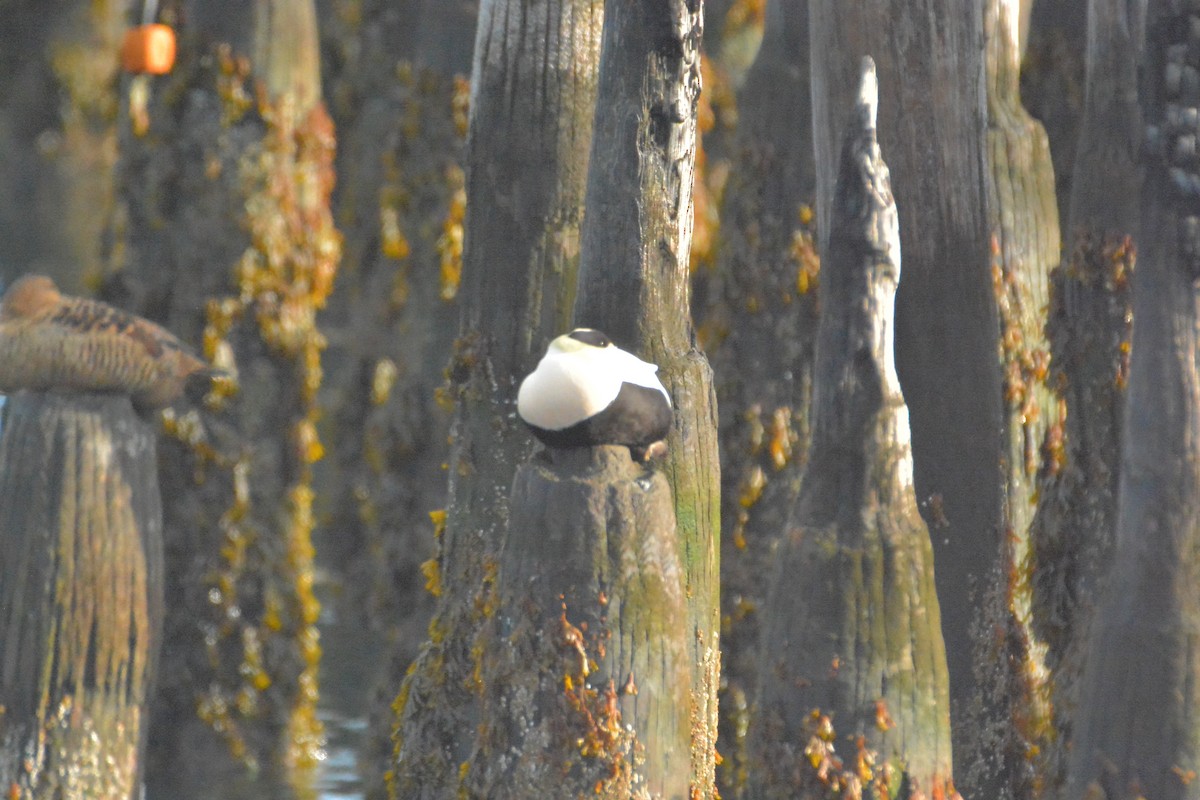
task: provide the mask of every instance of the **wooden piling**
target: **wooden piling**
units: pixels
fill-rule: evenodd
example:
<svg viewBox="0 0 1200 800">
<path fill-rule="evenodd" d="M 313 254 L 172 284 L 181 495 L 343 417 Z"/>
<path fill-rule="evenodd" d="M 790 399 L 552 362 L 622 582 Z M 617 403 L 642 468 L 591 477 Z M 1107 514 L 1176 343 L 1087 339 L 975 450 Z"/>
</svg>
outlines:
<svg viewBox="0 0 1200 800">
<path fill-rule="evenodd" d="M 0 787 L 8 798 L 87 800 L 123 800 L 137 795 L 149 688 L 153 680 L 162 623 L 162 506 L 158 487 L 155 436 L 124 395 L 21 393 L 9 399 L 0 451 Z"/>
<path fill-rule="evenodd" d="M 486 595 L 481 610 L 489 619 L 475 651 L 483 695 L 482 732 L 472 767 L 472 796 L 495 798 L 566 797 L 626 798 L 647 796 L 672 800 L 688 797 L 691 749 L 689 630 L 672 494 L 664 474 L 634 464 L 624 446 L 547 450 L 520 468 L 514 480 L 507 537 L 497 567 L 494 592 Z"/>
</svg>

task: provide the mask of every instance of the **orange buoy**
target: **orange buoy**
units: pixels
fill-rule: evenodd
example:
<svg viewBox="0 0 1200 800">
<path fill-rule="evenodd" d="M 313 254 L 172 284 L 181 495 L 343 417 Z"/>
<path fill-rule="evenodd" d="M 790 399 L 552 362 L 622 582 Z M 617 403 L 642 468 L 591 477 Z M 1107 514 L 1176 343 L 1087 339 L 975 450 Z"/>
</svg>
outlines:
<svg viewBox="0 0 1200 800">
<path fill-rule="evenodd" d="M 166 25 L 154 23 L 137 26 L 126 31 L 121 50 L 121 60 L 123 68 L 128 72 L 161 75 L 169 73 L 174 64 L 176 52 L 176 39 L 173 29 Z"/>
</svg>

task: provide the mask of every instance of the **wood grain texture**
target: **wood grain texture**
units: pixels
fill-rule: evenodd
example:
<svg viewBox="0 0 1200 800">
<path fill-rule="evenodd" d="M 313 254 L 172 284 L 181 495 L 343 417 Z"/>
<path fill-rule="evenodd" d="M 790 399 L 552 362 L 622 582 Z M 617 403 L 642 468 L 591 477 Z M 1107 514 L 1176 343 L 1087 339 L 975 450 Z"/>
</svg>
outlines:
<svg viewBox="0 0 1200 800">
<path fill-rule="evenodd" d="M 919 514 L 914 487 L 907 410 L 901 393 L 893 356 L 895 294 L 901 273 L 897 210 L 876 136 L 877 90 L 874 63 L 863 59 L 861 89 L 847 124 L 822 273 L 822 311 L 816 349 L 810 458 L 785 538 L 780 542 L 764 617 L 757 716 L 751 720 L 749 796 L 757 798 L 817 798 L 844 791 L 896 796 L 903 780 L 912 796 L 953 797 L 948 678 L 929 532 Z M 853 766 L 865 757 L 875 759 L 871 778 Z"/>
<path fill-rule="evenodd" d="M 1041 499 L 1031 535 L 1033 558 L 1033 625 L 1046 646 L 1057 742 L 1045 749 L 1048 787 L 1060 787 L 1065 778 L 1081 674 L 1087 651 L 1090 627 L 1115 548 L 1122 445 L 1133 316 L 1132 297 L 1138 246 L 1134 238 L 1141 204 L 1141 109 L 1137 95 L 1137 54 L 1144 46 L 1144 4 L 1091 0 L 1087 10 L 1087 71 L 1081 135 L 1075 157 L 1066 246 L 1061 267 L 1054 272 L 1047 329 L 1052 345 L 1052 380 L 1063 406 L 1043 450 L 1039 488 Z"/>
<path fill-rule="evenodd" d="M 1002 418 L 997 457 L 1002 471 L 1003 517 L 994 572 L 985 579 L 980 595 L 983 630 L 1004 631 L 975 641 L 977 697 L 969 709 L 971 735 L 959 741 L 969 770 L 961 776 L 967 785 L 988 787 L 985 792 L 1028 798 L 1035 792 L 1045 765 L 1037 756 L 1050 750 L 1051 713 L 1044 667 L 1045 650 L 1031 629 L 1030 529 L 1039 495 L 1037 483 L 1043 444 L 1051 427 L 1058 422 L 1059 407 L 1050 384 L 1050 350 L 1045 331 L 1046 310 L 1050 305 L 1050 271 L 1059 263 L 1061 244 L 1053 167 L 1046 131 L 1023 107 L 1019 89 L 1021 10 L 1016 0 L 990 0 L 984 4 L 985 66 L 987 122 L 985 142 L 990 179 L 987 184 L 993 302 L 999 322 L 998 366 L 1003 376 L 1001 387 Z"/>
<path fill-rule="evenodd" d="M 33 800 L 54 798 L 128 800 L 137 796 L 146 732 L 148 705 L 161 639 L 163 611 L 162 509 L 158 486 L 155 436 L 123 396 L 96 394 L 58 395 L 22 392 L 9 399 L 0 451 L 0 708 L 0 785 Z"/>
<path fill-rule="evenodd" d="M 1147 17 L 1141 100 L 1146 120 L 1156 131 L 1147 131 L 1134 302 L 1134 323 L 1112 572 L 1101 592 L 1083 670 L 1065 796 L 1072 797 L 1183 799 L 1197 795 L 1192 771 L 1200 758 L 1200 738 L 1197 727 L 1197 626 L 1200 622 L 1200 599 L 1197 595 L 1196 555 L 1200 542 L 1200 292 L 1200 194 L 1194 190 L 1200 167 L 1190 152 L 1196 129 L 1179 115 L 1195 116 L 1200 100 L 1200 83 L 1180 80 L 1187 54 L 1200 45 L 1200 32 L 1177 4 L 1158 4 Z"/>
<path fill-rule="evenodd" d="M 484 694 L 480 744 L 471 761 L 471 796 L 518 799 L 531 797 L 688 798 L 690 766 L 690 641 L 670 488 L 663 475 L 631 462 L 627 448 L 606 446 L 545 451 L 517 470 L 510 502 L 510 521 L 494 590 L 494 610 L 477 647 Z"/>
<path fill-rule="evenodd" d="M 397 798 L 456 798 L 475 742 L 480 709 L 471 648 L 484 620 L 475 609 L 488 569 L 493 568 L 508 517 L 508 493 L 516 466 L 531 452 L 533 440 L 515 415 L 519 381 L 532 370 L 551 339 L 568 329 L 579 251 L 579 238 L 596 92 L 602 5 L 598 0 L 493 0 L 481 4 L 471 88 L 471 117 L 468 135 L 460 331 L 448 369 L 455 406 L 446 525 L 437 555 L 442 589 L 428 640 L 398 695 L 391 792 Z"/>
<path fill-rule="evenodd" d="M 990 265 L 986 173 L 982 3 L 875 0 L 859 3 L 816 0 L 810 4 L 819 224 L 823 243 L 827 238 L 843 109 L 849 106 L 857 83 L 858 57 L 870 55 L 876 60 L 880 82 L 879 137 L 892 172 L 904 258 L 904 276 L 896 300 L 896 363 L 911 417 L 915 481 L 918 500 L 932 533 L 950 674 L 956 735 L 971 733 L 964 713 L 975 691 L 972 626 L 979 603 L 973 589 L 995 572 L 1002 515 L 1002 473 L 998 456 L 1002 415 L 1001 373 L 996 359 L 999 331 Z"/>
<path fill-rule="evenodd" d="M 645 3 L 640 0 L 607 0 L 594 134 L 588 180 L 575 325 L 603 329 L 616 344 L 658 365 L 675 407 L 674 429 L 668 437 L 669 455 L 663 468 L 674 491 L 676 521 L 685 570 L 692 643 L 693 790 L 708 799 L 714 792 L 719 672 L 719 473 L 716 409 L 711 368 L 696 343 L 691 319 L 689 260 L 693 218 L 692 192 L 696 151 L 696 111 L 700 88 L 700 43 L 703 27 L 703 4 L 692 0 Z"/>
</svg>

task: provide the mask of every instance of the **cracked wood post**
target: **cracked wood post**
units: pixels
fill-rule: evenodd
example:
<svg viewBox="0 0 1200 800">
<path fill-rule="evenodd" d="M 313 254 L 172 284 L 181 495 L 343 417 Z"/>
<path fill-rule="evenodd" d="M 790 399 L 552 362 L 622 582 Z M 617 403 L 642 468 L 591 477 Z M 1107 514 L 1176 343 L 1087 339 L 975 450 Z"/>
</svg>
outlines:
<svg viewBox="0 0 1200 800">
<path fill-rule="evenodd" d="M 1137 246 L 1132 237 L 1139 217 L 1141 173 L 1139 161 L 1142 117 L 1137 95 L 1138 55 L 1143 46 L 1144 7 L 1118 0 L 1090 0 L 1087 9 L 1087 66 L 1085 100 L 1069 200 L 1068 243 L 1061 266 L 1053 272 L 1047 326 L 1052 348 L 1052 381 L 1062 406 L 1042 448 L 1038 508 L 1031 532 L 1033 627 L 1045 645 L 1056 740 L 1043 744 L 1047 792 L 1061 791 L 1069 755 L 1080 677 L 1100 587 L 1111 566 L 1116 532 L 1117 503 L 1132 319 L 1131 297 Z"/>
<path fill-rule="evenodd" d="M 670 451 L 663 468 L 674 492 L 678 542 L 683 559 L 692 669 L 692 792 L 710 799 L 714 792 L 719 670 L 719 468 L 712 372 L 695 342 L 690 313 L 688 261 L 692 226 L 692 189 L 696 148 L 696 110 L 700 87 L 700 41 L 702 33 L 702 0 L 608 0 L 606 6 L 594 137 L 588 181 L 575 323 L 604 330 L 617 344 L 659 365 L 661 380 L 670 393 L 675 407 L 674 427 L 668 439 Z"/>
<path fill-rule="evenodd" d="M 722 673 L 719 789 L 732 797 L 745 779 L 745 734 L 752 705 L 751 688 L 756 680 L 761 610 L 774 549 L 796 497 L 807 452 L 813 356 L 816 335 L 819 261 L 815 249 L 815 174 L 811 123 L 808 2 L 767 0 L 762 44 L 737 98 L 738 125 L 721 214 L 720 248 L 704 306 L 697 308 L 698 333 L 713 366 L 719 405 L 722 467 L 721 568 L 722 640 Z"/>
<path fill-rule="evenodd" d="M 896 206 L 876 139 L 877 88 L 873 61 L 863 59 L 861 90 L 845 134 L 822 269 L 822 314 L 818 325 L 810 458 L 786 537 L 780 543 L 770 596 L 764 614 L 758 712 L 750 723 L 750 798 L 826 798 L 830 791 L 868 794 L 859 765 L 869 752 L 875 754 L 873 786 L 880 796 L 896 797 L 903 780 L 911 797 L 954 797 L 949 719 L 948 680 L 929 532 L 918 511 L 913 485 L 907 411 L 896 375 L 893 356 L 894 300 L 901 269 Z M 851 743 L 862 736 L 857 754 Z"/>
<path fill-rule="evenodd" d="M 690 688 L 689 641 L 671 490 L 663 474 L 633 463 L 625 446 L 544 450 L 517 471 L 510 502 L 510 523 L 498 566 L 490 628 L 480 641 L 478 658 L 484 688 L 480 746 L 472 759 L 471 796 L 515 800 L 537 797 L 657 798 L 683 800 L 690 796 Z"/>
<path fill-rule="evenodd" d="M 828 232 L 826 213 L 832 198 L 842 108 L 848 107 L 859 75 L 851 53 L 870 53 L 876 57 L 885 101 L 880 109 L 879 135 L 891 167 L 901 224 L 905 277 L 896 299 L 896 363 L 910 411 L 916 494 L 933 535 L 952 697 L 951 711 L 957 737 L 972 735 L 966 712 L 975 693 L 972 626 L 978 615 L 973 589 L 994 573 L 1002 514 L 1002 473 L 998 459 L 1002 413 L 1002 374 L 998 365 L 999 328 L 990 263 L 986 183 L 982 3 L 953 0 L 810 0 L 814 125 L 818 187 L 817 219 L 823 241 Z M 964 782 L 963 748 L 958 748 L 956 776 Z"/>
<path fill-rule="evenodd" d="M 1197 122 L 1200 106 L 1200 75 L 1188 57 L 1200 48 L 1200 30 L 1193 4 L 1163 3 L 1150 7 L 1141 69 L 1141 104 L 1147 126 L 1142 134 L 1145 177 L 1142 185 L 1138 264 L 1134 289 L 1134 322 L 1112 569 L 1102 589 L 1082 675 L 1064 798 L 1180 800 L 1197 796 L 1196 774 L 1200 731 L 1200 698 L 1197 693 L 1197 665 L 1200 660 L 1200 599 L 1197 595 L 1197 554 L 1200 550 L 1200 221 L 1200 163 L 1196 155 Z"/>
<path fill-rule="evenodd" d="M 6 797 L 34 800 L 129 800 L 138 797 L 147 723 L 147 705 L 161 639 L 163 596 L 162 511 L 157 474 L 156 441 L 150 427 L 135 414 L 128 397 L 110 394 L 61 395 L 21 392 L 9 399 L 0 451 L 0 788 Z"/>
<path fill-rule="evenodd" d="M 455 409 L 446 522 L 437 557 L 439 598 L 427 641 L 396 697 L 394 746 L 389 791 L 393 798 L 458 798 L 478 735 L 480 691 L 472 649 L 486 621 L 478 600 L 494 577 L 496 554 L 508 520 L 507 500 L 515 468 L 530 453 L 532 437 L 516 420 L 515 403 L 519 381 L 535 367 L 549 341 L 567 329 L 573 298 L 596 89 L 603 4 L 598 0 L 485 0 L 480 7 L 471 90 L 471 115 L 468 135 L 460 331 L 448 370 Z"/>
<path fill-rule="evenodd" d="M 1041 447 L 1060 410 L 1048 382 L 1050 351 L 1045 332 L 1045 310 L 1050 303 L 1050 271 L 1059 261 L 1061 246 L 1053 167 L 1046 132 L 1023 108 L 1019 88 L 1022 8 L 1018 0 L 987 0 L 984 6 L 986 105 L 987 111 L 988 214 L 991 239 L 992 300 L 1000 326 L 996 357 L 1003 377 L 1000 389 L 1002 410 L 997 456 L 1000 463 L 1003 517 L 994 566 L 980 594 L 982 629 L 989 632 L 974 643 L 978 700 L 968 709 L 970 736 L 960 738 L 960 762 L 969 764 L 965 782 L 991 795 L 1032 796 L 1046 768 L 1041 757 L 1048 750 L 1051 718 L 1042 649 L 1031 627 L 1029 538 L 1036 506 Z"/>
</svg>

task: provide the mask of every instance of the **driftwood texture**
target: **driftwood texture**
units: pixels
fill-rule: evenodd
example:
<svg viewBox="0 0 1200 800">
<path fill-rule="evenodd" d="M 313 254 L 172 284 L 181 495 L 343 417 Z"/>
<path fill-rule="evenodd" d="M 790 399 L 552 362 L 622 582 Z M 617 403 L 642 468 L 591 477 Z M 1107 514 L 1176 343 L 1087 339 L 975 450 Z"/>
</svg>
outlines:
<svg viewBox="0 0 1200 800">
<path fill-rule="evenodd" d="M 483 680 L 482 737 L 472 765 L 472 796 L 518 800 L 536 797 L 687 798 L 690 772 L 689 640 L 671 490 L 662 474 L 634 464 L 623 446 L 544 451 L 517 472 L 510 501 L 510 525 L 500 560 L 494 598 L 487 601 L 491 624 L 481 640 L 478 668 Z"/>
<path fill-rule="evenodd" d="M 984 5 L 985 59 L 987 125 L 985 141 L 990 178 L 987 182 L 993 300 L 999 324 L 998 364 L 1003 377 L 1001 386 L 1002 414 L 998 449 L 1003 497 L 1002 535 L 997 540 L 998 561 L 980 597 L 983 608 L 982 630 L 995 632 L 977 639 L 975 665 L 979 696 L 970 709 L 969 735 L 959 738 L 970 776 L 968 783 L 987 794 L 1026 797 L 1035 790 L 1038 755 L 1047 749 L 1050 711 L 1046 696 L 1042 654 L 1030 628 L 1029 531 L 1036 507 L 1040 448 L 1051 425 L 1059 421 L 1057 402 L 1048 383 L 1050 352 L 1044 329 L 1050 289 L 1049 273 L 1059 260 L 1061 246 L 1053 170 L 1046 132 L 1023 108 L 1019 91 L 1021 10 L 1018 0 L 989 0 Z"/>
<path fill-rule="evenodd" d="M 868 795 L 868 785 L 881 796 L 897 796 L 904 780 L 912 797 L 952 796 L 948 679 L 929 533 L 920 516 L 913 487 L 907 413 L 893 360 L 894 300 L 901 269 L 897 213 L 875 132 L 877 93 L 874 63 L 864 60 L 859 98 L 846 131 L 822 272 L 822 306 L 814 380 L 812 449 L 789 532 L 779 546 L 775 576 L 764 616 L 758 709 L 749 736 L 751 797 L 765 799 Z M 873 759 L 874 769 L 861 769 L 867 758 Z"/>
<path fill-rule="evenodd" d="M 136 796 L 146 727 L 146 706 L 161 637 L 163 595 L 162 512 L 157 476 L 154 435 L 124 396 L 19 393 L 9 400 L 0 451 L 0 783 L 7 797 L 51 800 L 125 800 Z"/>
<path fill-rule="evenodd" d="M 605 330 L 618 344 L 656 363 L 676 409 L 673 429 L 668 438 L 670 452 L 663 469 L 672 486 L 685 575 L 692 665 L 693 790 L 700 799 L 714 794 L 719 670 L 719 470 L 716 409 L 711 368 L 696 343 L 690 317 L 689 254 L 692 236 L 692 191 L 696 151 L 696 113 L 700 87 L 700 45 L 703 15 L 701 3 L 684 0 L 650 3 L 639 0 L 606 0 L 599 80 L 580 261 L 575 323 Z"/>
</svg>

